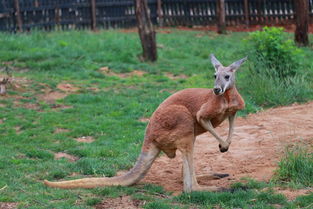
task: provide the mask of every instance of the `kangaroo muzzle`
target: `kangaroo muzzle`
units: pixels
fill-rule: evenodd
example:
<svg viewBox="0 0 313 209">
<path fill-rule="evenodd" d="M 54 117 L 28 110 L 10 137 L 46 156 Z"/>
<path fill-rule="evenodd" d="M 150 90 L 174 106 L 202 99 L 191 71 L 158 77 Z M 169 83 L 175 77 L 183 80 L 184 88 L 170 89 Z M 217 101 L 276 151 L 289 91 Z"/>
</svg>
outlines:
<svg viewBox="0 0 313 209">
<path fill-rule="evenodd" d="M 220 95 L 222 92 L 223 94 L 222 90 L 223 89 L 219 87 L 215 87 L 213 90 L 214 94 L 216 95 Z"/>
</svg>

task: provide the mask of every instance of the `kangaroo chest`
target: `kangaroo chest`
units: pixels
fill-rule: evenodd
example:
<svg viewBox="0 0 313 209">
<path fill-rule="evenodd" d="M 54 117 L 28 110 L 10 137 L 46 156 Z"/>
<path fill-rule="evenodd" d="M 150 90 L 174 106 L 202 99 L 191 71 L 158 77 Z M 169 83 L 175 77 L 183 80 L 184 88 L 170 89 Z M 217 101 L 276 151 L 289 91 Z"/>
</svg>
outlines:
<svg viewBox="0 0 313 209">
<path fill-rule="evenodd" d="M 238 110 L 243 109 L 244 104 L 242 104 L 241 97 L 237 98 L 239 99 L 234 99 L 228 100 L 224 98 L 221 98 L 221 101 L 219 101 L 219 106 L 217 109 L 216 114 L 212 115 L 212 117 L 210 118 L 211 124 L 212 122 L 213 127 L 217 127 L 219 125 L 227 118 L 231 115 L 234 115 Z"/>
</svg>

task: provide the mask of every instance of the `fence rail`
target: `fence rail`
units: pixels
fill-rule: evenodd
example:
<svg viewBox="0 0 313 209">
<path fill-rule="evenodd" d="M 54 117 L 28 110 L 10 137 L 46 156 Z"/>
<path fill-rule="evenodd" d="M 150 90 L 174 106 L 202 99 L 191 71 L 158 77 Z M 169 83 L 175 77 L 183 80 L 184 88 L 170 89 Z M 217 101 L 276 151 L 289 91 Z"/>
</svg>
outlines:
<svg viewBox="0 0 313 209">
<path fill-rule="evenodd" d="M 34 29 L 54 30 L 55 29 L 66 29 L 113 28 L 121 28 L 134 27 L 136 24 L 134 0 L 0 0 L 0 31 L 28 31 Z M 150 15 L 153 23 L 164 26 L 184 26 L 201 25 L 203 26 L 216 24 L 216 0 L 148 0 L 148 4 L 150 9 Z M 229 26 L 243 24 L 249 25 L 280 24 L 291 24 L 294 20 L 294 9 L 293 0 L 225 0 L 226 24 Z M 308 0 L 310 4 L 310 19 L 313 20 L 313 10 L 312 6 L 313 0 Z"/>
</svg>

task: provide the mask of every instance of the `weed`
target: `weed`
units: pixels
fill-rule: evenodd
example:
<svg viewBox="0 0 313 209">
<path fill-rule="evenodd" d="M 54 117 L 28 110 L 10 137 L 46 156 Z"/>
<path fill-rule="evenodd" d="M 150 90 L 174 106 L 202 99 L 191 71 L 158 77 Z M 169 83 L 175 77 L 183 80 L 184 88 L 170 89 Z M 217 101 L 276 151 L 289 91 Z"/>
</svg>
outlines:
<svg viewBox="0 0 313 209">
<path fill-rule="evenodd" d="M 275 177 L 274 180 L 281 182 L 292 182 L 306 186 L 312 187 L 313 185 L 313 153 L 311 153 L 303 148 L 299 147 L 288 149 L 284 157 L 280 162 L 276 171 Z"/>
</svg>

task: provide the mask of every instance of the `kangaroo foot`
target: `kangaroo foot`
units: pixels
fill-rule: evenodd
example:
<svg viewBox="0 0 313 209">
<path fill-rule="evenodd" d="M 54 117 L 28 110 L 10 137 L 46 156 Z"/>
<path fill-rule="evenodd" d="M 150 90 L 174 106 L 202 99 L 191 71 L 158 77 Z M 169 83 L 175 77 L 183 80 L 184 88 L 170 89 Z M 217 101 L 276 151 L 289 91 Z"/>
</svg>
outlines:
<svg viewBox="0 0 313 209">
<path fill-rule="evenodd" d="M 202 181 L 216 180 L 230 176 L 228 175 L 230 174 L 225 174 L 215 173 L 213 174 L 207 174 L 201 175 L 197 175 L 197 180 Z"/>
<path fill-rule="evenodd" d="M 216 192 L 223 191 L 225 188 L 213 186 L 203 186 L 197 185 L 196 187 L 195 185 L 192 189 L 192 191 L 205 191 Z"/>
</svg>

